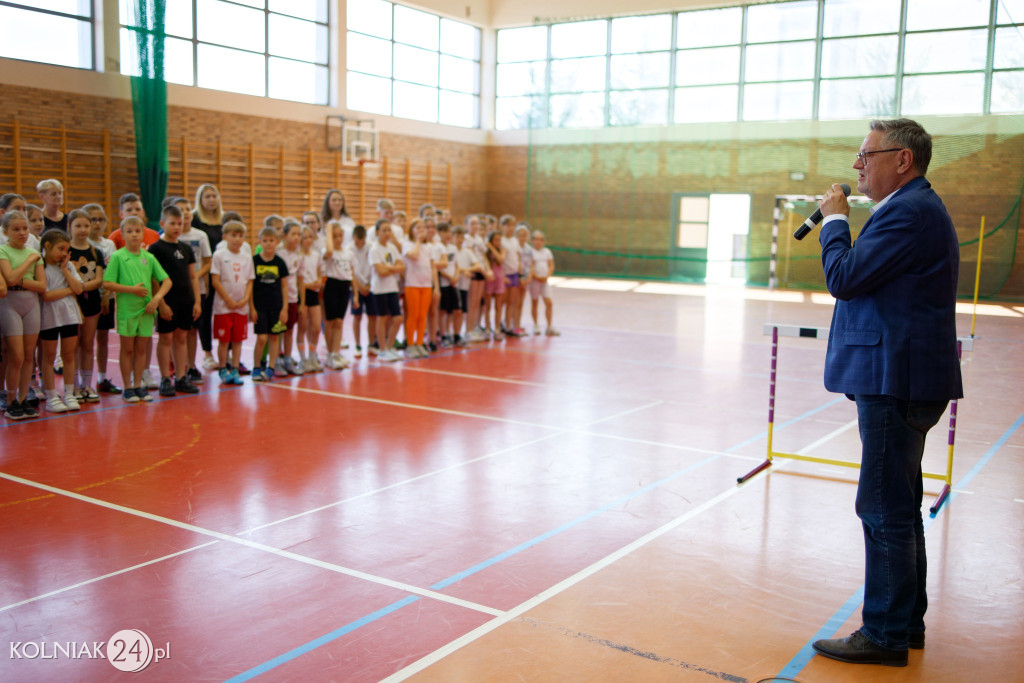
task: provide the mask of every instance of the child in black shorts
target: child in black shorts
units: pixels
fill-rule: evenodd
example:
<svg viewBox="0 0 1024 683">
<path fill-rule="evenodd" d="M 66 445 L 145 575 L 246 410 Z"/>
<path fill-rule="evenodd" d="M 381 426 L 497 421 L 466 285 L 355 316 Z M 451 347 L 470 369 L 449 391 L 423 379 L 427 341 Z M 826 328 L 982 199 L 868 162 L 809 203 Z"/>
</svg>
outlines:
<svg viewBox="0 0 1024 683">
<path fill-rule="evenodd" d="M 192 394 L 198 393 L 199 389 L 187 377 L 188 364 L 187 353 L 188 335 L 202 311 L 200 292 L 196 271 L 194 252 L 190 246 L 177 241 L 184 228 L 182 211 L 173 203 L 162 210 L 160 224 L 163 230 L 160 240 L 151 246 L 148 251 L 161 265 L 171 281 L 171 287 L 159 306 L 156 327 L 159 337 L 157 348 L 157 358 L 161 376 L 159 387 L 160 396 L 168 397 L 175 396 L 177 392 Z M 174 376 L 171 371 L 171 358 L 173 353 Z"/>
<path fill-rule="evenodd" d="M 69 261 L 76 270 L 83 284 L 83 292 L 76 297 L 83 318 L 78 335 L 76 393 L 77 400 L 84 402 L 97 402 L 101 399 L 93 388 L 92 381 L 94 362 L 94 341 L 101 310 L 101 299 L 100 288 L 106 263 L 104 257 L 88 240 L 90 233 L 90 221 L 88 213 L 84 210 L 76 209 L 68 213 L 68 221 L 71 240 L 68 253 Z"/>
<path fill-rule="evenodd" d="M 289 274 L 286 262 L 275 253 L 279 240 L 277 232 L 273 227 L 264 227 L 259 233 L 261 252 L 253 256 L 255 275 L 253 286 L 253 303 L 250 307 L 250 318 L 254 324 L 254 332 L 257 338 L 254 350 L 254 366 L 251 377 L 254 382 L 268 381 L 273 379 L 275 366 L 279 353 L 279 334 L 273 331 L 278 324 L 282 330 L 288 319 L 287 294 L 287 279 Z M 261 358 L 269 341 L 269 362 L 265 368 L 261 366 Z"/>
<path fill-rule="evenodd" d="M 97 291 L 100 299 L 100 313 L 97 323 L 95 339 L 95 351 L 97 382 L 97 391 L 102 394 L 121 394 L 122 389 L 106 376 L 109 353 L 109 332 L 116 327 L 114 294 L 101 286 Z M 103 258 L 105 269 L 117 246 L 105 236 L 108 223 L 108 219 L 102 206 L 98 204 L 87 204 L 82 209 L 89 215 L 90 225 L 89 244 L 97 250 Z"/>
</svg>

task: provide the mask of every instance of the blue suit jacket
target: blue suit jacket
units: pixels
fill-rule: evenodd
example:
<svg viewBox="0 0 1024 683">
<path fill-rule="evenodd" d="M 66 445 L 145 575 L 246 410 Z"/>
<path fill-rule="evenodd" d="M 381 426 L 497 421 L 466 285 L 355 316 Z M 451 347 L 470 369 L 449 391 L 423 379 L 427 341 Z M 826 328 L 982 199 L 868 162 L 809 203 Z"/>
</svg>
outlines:
<svg viewBox="0 0 1024 683">
<path fill-rule="evenodd" d="M 836 298 L 825 365 L 825 386 L 829 391 L 849 394 L 889 395 L 904 400 L 946 400 L 963 396 L 960 366 L 956 351 L 955 303 L 959 264 L 959 250 L 956 232 L 944 204 L 922 176 L 904 185 L 866 223 L 852 246 L 849 225 L 845 220 L 832 220 L 821 229 L 822 262 L 829 292 Z"/>
</svg>

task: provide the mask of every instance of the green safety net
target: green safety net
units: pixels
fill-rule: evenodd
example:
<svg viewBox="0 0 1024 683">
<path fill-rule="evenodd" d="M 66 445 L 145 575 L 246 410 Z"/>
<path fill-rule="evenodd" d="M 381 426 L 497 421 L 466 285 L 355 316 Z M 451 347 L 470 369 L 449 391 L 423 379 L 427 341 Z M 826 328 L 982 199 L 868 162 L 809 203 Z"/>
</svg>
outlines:
<svg viewBox="0 0 1024 683">
<path fill-rule="evenodd" d="M 816 231 L 800 242 L 793 239 L 793 231 L 816 209 L 812 200 L 836 181 L 857 185 L 853 161 L 868 129 L 868 120 L 834 123 L 812 122 L 647 126 L 594 129 L 531 129 L 527 151 L 526 220 L 535 228 L 544 230 L 561 274 L 699 282 L 712 281 L 711 272 L 730 281 L 767 286 L 771 277 L 773 221 L 778 227 L 775 279 L 779 287 L 825 290 Z M 979 292 L 984 297 L 1024 298 L 1024 265 L 1016 258 L 1017 237 L 1021 227 L 1021 196 L 1024 191 L 1024 116 L 921 119 L 933 136 L 933 156 L 927 176 L 951 213 L 961 244 L 960 295 L 969 297 L 974 291 L 981 217 L 986 219 Z M 745 234 L 731 235 L 727 251 L 679 247 L 687 197 L 709 197 L 713 208 L 716 195 L 726 202 L 749 201 L 749 226 Z M 851 226 L 856 233 L 870 214 L 863 204 L 851 213 Z"/>
<path fill-rule="evenodd" d="M 131 78 L 136 154 L 136 165 L 141 199 L 151 228 L 158 229 L 161 206 L 167 187 L 169 170 L 167 136 L 167 91 L 164 67 L 164 60 L 166 0 L 135 0 L 133 7 L 135 14 L 132 23 L 135 27 L 135 44 L 140 75 Z"/>
</svg>

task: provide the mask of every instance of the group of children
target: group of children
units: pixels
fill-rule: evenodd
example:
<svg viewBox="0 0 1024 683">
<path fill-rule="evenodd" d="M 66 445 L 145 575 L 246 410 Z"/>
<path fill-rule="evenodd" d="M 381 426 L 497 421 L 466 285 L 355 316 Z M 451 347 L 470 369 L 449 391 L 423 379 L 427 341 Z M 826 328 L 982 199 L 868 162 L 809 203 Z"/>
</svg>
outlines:
<svg viewBox="0 0 1024 683">
<path fill-rule="evenodd" d="M 320 211 L 306 211 L 299 220 L 268 215 L 252 250 L 240 215 L 223 210 L 218 189 L 209 183 L 198 187 L 194 208 L 187 198 L 169 196 L 161 205 L 158 231 L 147 227 L 142 200 L 130 192 L 119 199 L 120 226 L 107 236 L 108 219 L 102 206 L 92 203 L 64 214 L 62 184 L 51 178 L 36 185 L 42 207 L 27 204 L 22 196 L 11 193 L 0 196 L 0 380 L 0 410 L 12 421 L 37 416 L 39 403 L 52 413 L 80 410 L 82 403 L 99 402 L 101 393 L 118 394 L 128 403 L 152 401 L 151 388 L 163 396 L 197 393 L 204 377 L 195 364 L 200 344 L 204 352 L 203 369 L 217 371 L 223 384 L 240 384 L 249 371 L 241 361 L 241 345 L 248 337 L 250 322 L 255 336 L 252 382 L 351 366 L 342 337 L 345 314 L 351 312 L 355 359 L 363 356 L 363 316 L 367 317 L 366 353 L 385 363 L 426 356 L 440 349 L 528 334 L 520 325 L 525 295 L 530 294 L 534 334 L 540 334 L 538 304 L 544 301 L 547 336 L 557 336 L 548 281 L 555 271 L 553 256 L 542 234 L 508 216 L 468 215 L 464 225 L 453 226 L 449 212 L 425 203 L 412 220 L 385 198 L 377 202 L 378 220 L 368 229 L 350 219 L 340 190 L 328 191 Z M 110 329 L 120 336 L 119 363 L 124 389 L 106 375 Z M 149 372 L 155 330 L 159 383 Z M 33 383 L 38 368 L 44 396 L 39 398 Z M 327 351 L 323 364 L 319 354 L 321 330 Z M 396 341 L 404 325 L 405 342 Z"/>
</svg>

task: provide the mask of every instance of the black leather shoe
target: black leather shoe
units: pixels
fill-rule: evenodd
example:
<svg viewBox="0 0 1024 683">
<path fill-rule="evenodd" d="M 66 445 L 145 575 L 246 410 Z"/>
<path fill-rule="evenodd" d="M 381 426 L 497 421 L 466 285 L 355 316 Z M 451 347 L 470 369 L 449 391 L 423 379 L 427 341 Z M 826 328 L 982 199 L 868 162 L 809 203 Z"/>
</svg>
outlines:
<svg viewBox="0 0 1024 683">
<path fill-rule="evenodd" d="M 908 634 L 909 648 L 912 649 L 924 649 L 925 643 L 925 632 L 912 632 Z"/>
<path fill-rule="evenodd" d="M 814 650 L 823 656 L 847 663 L 879 664 L 887 666 L 900 667 L 908 666 L 908 655 L 907 651 L 892 650 L 880 647 L 872 642 L 859 630 L 846 638 L 814 641 L 813 646 Z"/>
</svg>

